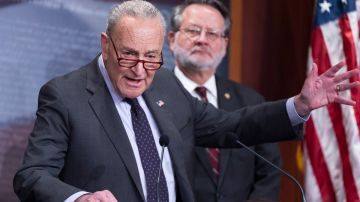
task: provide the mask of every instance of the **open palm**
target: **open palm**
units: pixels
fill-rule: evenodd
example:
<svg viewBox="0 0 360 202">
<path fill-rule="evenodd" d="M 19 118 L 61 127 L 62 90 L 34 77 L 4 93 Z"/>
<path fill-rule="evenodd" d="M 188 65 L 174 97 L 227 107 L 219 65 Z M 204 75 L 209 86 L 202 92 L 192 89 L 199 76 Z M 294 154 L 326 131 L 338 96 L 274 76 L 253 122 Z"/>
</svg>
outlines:
<svg viewBox="0 0 360 202">
<path fill-rule="evenodd" d="M 336 75 L 343 65 L 344 67 L 344 62 L 341 62 L 328 69 L 327 71 L 320 75 L 318 75 L 318 70 L 317 65 L 313 62 L 313 67 L 310 73 L 307 77 L 305 81 L 300 94 L 295 97 L 295 105 L 296 109 L 300 115 L 304 115 L 308 113 L 312 110 L 322 107 L 330 103 L 336 103 L 350 105 L 355 105 L 355 101 L 339 96 L 339 91 L 343 91 L 359 86 L 360 82 L 358 81 L 350 83 L 351 82 L 341 83 L 350 78 L 359 74 L 359 69 L 354 69 L 341 74 Z"/>
</svg>

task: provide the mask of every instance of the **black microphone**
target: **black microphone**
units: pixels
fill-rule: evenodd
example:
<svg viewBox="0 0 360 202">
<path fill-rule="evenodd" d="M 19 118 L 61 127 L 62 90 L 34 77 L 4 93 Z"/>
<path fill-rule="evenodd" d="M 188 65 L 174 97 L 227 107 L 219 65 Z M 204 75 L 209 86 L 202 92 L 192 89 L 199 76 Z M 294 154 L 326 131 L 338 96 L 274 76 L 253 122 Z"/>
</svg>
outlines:
<svg viewBox="0 0 360 202">
<path fill-rule="evenodd" d="M 229 134 L 228 137 L 229 137 L 238 144 L 257 157 L 261 159 L 274 168 L 279 171 L 284 175 L 288 177 L 290 179 L 296 184 L 298 188 L 301 193 L 302 198 L 302 202 L 306 202 L 304 191 L 302 187 L 298 181 L 291 175 L 279 167 L 268 160 L 264 157 L 259 154 L 238 140 L 238 137 L 234 134 Z"/>
<path fill-rule="evenodd" d="M 164 150 L 169 144 L 169 137 L 166 135 L 161 135 L 159 141 L 159 142 L 162 147 L 160 162 L 158 173 L 156 184 L 156 190 L 157 198 L 157 202 L 159 202 L 160 197 L 159 196 L 159 184 L 161 172 L 163 159 L 164 154 Z"/>
</svg>

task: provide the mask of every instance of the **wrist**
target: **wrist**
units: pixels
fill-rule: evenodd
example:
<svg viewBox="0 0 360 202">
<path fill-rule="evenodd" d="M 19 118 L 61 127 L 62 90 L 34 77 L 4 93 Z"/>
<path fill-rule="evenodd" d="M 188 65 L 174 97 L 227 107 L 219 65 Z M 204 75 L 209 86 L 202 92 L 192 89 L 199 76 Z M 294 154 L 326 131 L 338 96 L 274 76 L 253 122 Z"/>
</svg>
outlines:
<svg viewBox="0 0 360 202">
<path fill-rule="evenodd" d="M 77 198 L 74 202 L 79 202 L 86 201 L 87 198 L 91 196 L 90 195 L 93 193 L 88 193 L 84 194 Z"/>
<path fill-rule="evenodd" d="M 306 102 L 306 99 L 302 96 L 301 95 L 301 94 L 294 96 L 294 106 L 296 111 L 299 115 L 299 116 L 303 117 L 309 114 L 311 110 L 310 109 Z"/>
</svg>

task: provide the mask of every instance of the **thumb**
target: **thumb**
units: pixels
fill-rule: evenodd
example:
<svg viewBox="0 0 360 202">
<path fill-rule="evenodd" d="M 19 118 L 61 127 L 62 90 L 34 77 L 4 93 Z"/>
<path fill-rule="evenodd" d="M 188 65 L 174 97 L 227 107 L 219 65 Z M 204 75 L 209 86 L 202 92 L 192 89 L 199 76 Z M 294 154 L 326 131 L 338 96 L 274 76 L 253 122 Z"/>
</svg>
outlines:
<svg viewBox="0 0 360 202">
<path fill-rule="evenodd" d="M 317 77 L 318 75 L 318 68 L 316 63 L 312 63 L 312 68 L 309 75 L 312 77 Z"/>
</svg>

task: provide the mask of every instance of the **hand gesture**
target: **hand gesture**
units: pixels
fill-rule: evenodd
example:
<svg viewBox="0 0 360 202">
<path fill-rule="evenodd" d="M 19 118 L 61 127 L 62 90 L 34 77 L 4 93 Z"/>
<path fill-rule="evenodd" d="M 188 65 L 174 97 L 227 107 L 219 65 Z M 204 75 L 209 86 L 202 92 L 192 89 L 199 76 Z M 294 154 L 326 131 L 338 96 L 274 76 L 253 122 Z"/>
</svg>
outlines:
<svg viewBox="0 0 360 202">
<path fill-rule="evenodd" d="M 300 94 L 296 96 L 294 100 L 295 108 L 299 115 L 303 116 L 309 113 L 313 110 L 324 106 L 330 103 L 336 103 L 350 105 L 354 106 L 356 101 L 339 96 L 339 92 L 347 90 L 356 87 L 360 85 L 359 81 L 354 82 L 342 83 L 343 81 L 348 79 L 354 76 L 359 75 L 359 69 L 357 68 L 338 75 L 335 74 L 344 66 L 344 62 L 341 62 L 328 69 L 327 71 L 320 75 L 318 75 L 318 70 L 317 65 L 313 62 L 313 67 L 310 73 L 307 77 L 305 81 Z"/>
</svg>

